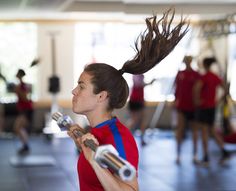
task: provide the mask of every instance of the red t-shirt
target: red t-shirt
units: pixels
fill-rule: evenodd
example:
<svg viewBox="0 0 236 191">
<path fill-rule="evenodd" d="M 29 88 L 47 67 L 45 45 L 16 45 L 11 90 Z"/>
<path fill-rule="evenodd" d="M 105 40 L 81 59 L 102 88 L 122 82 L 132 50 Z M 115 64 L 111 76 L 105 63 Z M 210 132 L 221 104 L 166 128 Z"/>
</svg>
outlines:
<svg viewBox="0 0 236 191">
<path fill-rule="evenodd" d="M 144 87 L 134 87 L 133 86 L 132 91 L 130 98 L 130 101 L 134 102 L 138 102 L 143 103 L 144 101 Z"/>
<path fill-rule="evenodd" d="M 175 92 L 175 100 L 176 108 L 185 111 L 194 111 L 193 94 L 193 87 L 195 83 L 200 77 L 199 73 L 193 70 L 185 70 L 178 72 L 178 73 L 175 80 L 176 89 Z"/>
<path fill-rule="evenodd" d="M 207 73 L 202 76 L 201 75 L 201 80 L 203 84 L 203 86 L 201 90 L 200 97 L 201 101 L 200 108 L 205 109 L 210 108 L 214 108 L 216 104 L 216 90 L 219 85 L 223 83 L 222 79 L 221 79 L 215 74 L 209 71 Z"/>
<path fill-rule="evenodd" d="M 27 98 L 26 100 L 22 99 L 20 95 L 16 95 L 18 96 L 17 109 L 20 111 L 31 110 L 33 109 L 33 105 L 32 101 Z M 22 83 L 19 84 L 19 87 L 20 91 L 25 92 L 23 93 L 28 94 L 30 90 L 29 89 L 27 86 L 27 84 L 26 84 L 22 82 Z"/>
<path fill-rule="evenodd" d="M 136 168 L 137 171 L 138 167 L 138 160 L 139 156 L 138 153 L 138 149 L 134 138 L 130 131 L 115 117 L 110 120 L 104 122 L 91 129 L 91 133 L 98 139 L 100 145 L 110 144 L 114 146 L 118 152 L 120 157 L 124 158 L 126 160 Z M 102 191 L 104 190 L 96 175 L 94 171 L 81 152 L 77 165 L 77 169 L 79 177 L 80 191 Z"/>
<path fill-rule="evenodd" d="M 133 86 L 131 91 L 130 100 L 130 101 L 135 102 L 143 103 L 144 101 L 144 76 L 142 75 L 133 75 Z"/>
</svg>

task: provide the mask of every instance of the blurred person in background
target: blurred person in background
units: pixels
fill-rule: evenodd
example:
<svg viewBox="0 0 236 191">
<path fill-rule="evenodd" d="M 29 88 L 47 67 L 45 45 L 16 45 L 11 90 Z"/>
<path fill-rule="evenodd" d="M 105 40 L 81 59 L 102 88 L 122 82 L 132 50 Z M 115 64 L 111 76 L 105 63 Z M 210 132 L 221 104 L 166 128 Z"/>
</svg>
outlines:
<svg viewBox="0 0 236 191">
<path fill-rule="evenodd" d="M 208 149 L 209 131 L 216 141 L 221 150 L 222 155 L 219 162 L 222 164 L 231 157 L 225 149 L 223 139 L 219 134 L 214 127 L 215 117 L 216 108 L 219 102 L 223 100 L 224 95 L 220 98 L 217 99 L 216 95 L 218 87 L 221 87 L 226 94 L 226 89 L 223 80 L 217 75 L 210 70 L 212 65 L 212 64 L 216 63 L 216 59 L 213 57 L 207 57 L 203 59 L 203 63 L 204 73 L 196 83 L 194 89 L 194 97 L 195 95 L 194 102 L 197 107 L 197 111 L 196 115 L 197 123 L 198 128 L 201 130 L 202 141 L 203 153 L 203 158 L 201 162 L 202 165 L 207 167 L 209 164 L 209 153 Z"/>
<path fill-rule="evenodd" d="M 128 104 L 128 108 L 130 116 L 130 118 L 127 123 L 127 127 L 132 131 L 137 128 L 140 128 L 141 132 L 141 145 L 145 147 L 146 143 L 144 140 L 144 135 L 147 124 L 148 125 L 145 120 L 145 108 L 144 91 L 144 87 L 148 85 L 151 85 L 155 80 L 154 78 L 151 82 L 147 83 L 144 82 L 144 75 L 142 74 L 138 74 L 140 75 L 133 75 L 133 85 L 131 91 L 130 98 Z"/>
<path fill-rule="evenodd" d="M 183 62 L 185 64 L 186 68 L 183 70 L 178 72 L 175 81 L 175 107 L 177 111 L 177 122 L 176 133 L 177 149 L 177 153 L 176 164 L 180 164 L 181 147 L 184 136 L 186 129 L 186 122 L 188 122 L 188 125 L 192 128 L 193 146 L 193 163 L 197 163 L 197 146 L 198 134 L 197 129 L 195 123 L 195 108 L 193 100 L 193 89 L 194 85 L 198 79 L 199 79 L 200 75 L 197 71 L 193 70 L 191 66 L 192 61 L 193 57 L 188 55 L 184 57 Z"/>
<path fill-rule="evenodd" d="M 17 136 L 19 137 L 22 144 L 22 147 L 18 150 L 18 154 L 23 155 L 23 154 L 27 154 L 30 150 L 28 138 L 28 133 L 30 125 L 32 121 L 33 113 L 33 104 L 31 99 L 30 98 L 31 88 L 30 90 L 29 85 L 24 82 L 23 79 L 26 74 L 24 70 L 20 69 L 19 69 L 16 75 L 17 79 L 18 77 L 19 82 L 18 84 L 14 86 L 14 90 L 13 90 L 17 96 L 18 99 L 17 104 L 17 108 L 18 114 L 14 123 L 14 130 Z"/>
</svg>

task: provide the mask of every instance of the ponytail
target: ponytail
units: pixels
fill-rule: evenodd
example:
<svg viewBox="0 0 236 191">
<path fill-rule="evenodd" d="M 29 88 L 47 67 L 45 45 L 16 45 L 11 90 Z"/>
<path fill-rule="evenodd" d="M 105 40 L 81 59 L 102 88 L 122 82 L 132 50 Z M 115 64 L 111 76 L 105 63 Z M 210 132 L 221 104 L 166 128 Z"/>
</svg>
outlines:
<svg viewBox="0 0 236 191">
<path fill-rule="evenodd" d="M 186 20 L 181 17 L 180 22 L 171 30 L 172 21 L 173 21 L 175 13 L 175 9 L 170 9 L 164 13 L 161 19 L 157 21 L 155 16 L 146 19 L 146 29 L 143 33 L 139 35 L 135 43 L 136 54 L 133 59 L 125 62 L 123 66 L 119 71 L 122 71 L 122 73 L 141 74 L 145 73 L 156 65 L 168 55 L 175 47 L 188 31 L 189 24 Z M 170 14 L 170 19 L 168 18 Z"/>
</svg>

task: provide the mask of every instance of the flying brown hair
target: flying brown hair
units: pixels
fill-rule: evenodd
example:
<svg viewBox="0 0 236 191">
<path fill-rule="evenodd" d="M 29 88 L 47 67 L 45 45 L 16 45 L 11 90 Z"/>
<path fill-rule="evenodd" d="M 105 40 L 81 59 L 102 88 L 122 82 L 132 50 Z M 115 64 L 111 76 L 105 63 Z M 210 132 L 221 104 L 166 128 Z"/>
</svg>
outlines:
<svg viewBox="0 0 236 191">
<path fill-rule="evenodd" d="M 146 23 L 147 29 L 141 34 L 140 34 L 135 43 L 136 54 L 132 60 L 126 61 L 120 71 L 122 73 L 141 74 L 146 72 L 152 68 L 156 65 L 168 55 L 175 47 L 178 43 L 184 36 L 188 32 L 189 22 L 182 18 L 182 15 L 180 22 L 176 26 L 172 28 L 171 26 L 174 19 L 175 13 L 175 9 L 171 8 L 164 13 L 161 19 L 157 21 L 157 17 L 155 16 L 146 19 Z"/>
</svg>

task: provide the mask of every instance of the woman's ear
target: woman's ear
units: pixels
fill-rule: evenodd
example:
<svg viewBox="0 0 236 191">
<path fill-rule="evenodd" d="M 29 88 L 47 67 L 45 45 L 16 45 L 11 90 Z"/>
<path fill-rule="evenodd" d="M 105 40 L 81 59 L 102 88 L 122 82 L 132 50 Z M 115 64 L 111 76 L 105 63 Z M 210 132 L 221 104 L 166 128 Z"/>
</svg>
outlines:
<svg viewBox="0 0 236 191">
<path fill-rule="evenodd" d="M 98 95 L 98 101 L 101 102 L 107 99 L 108 97 L 108 92 L 106 91 L 101 91 Z"/>
</svg>

